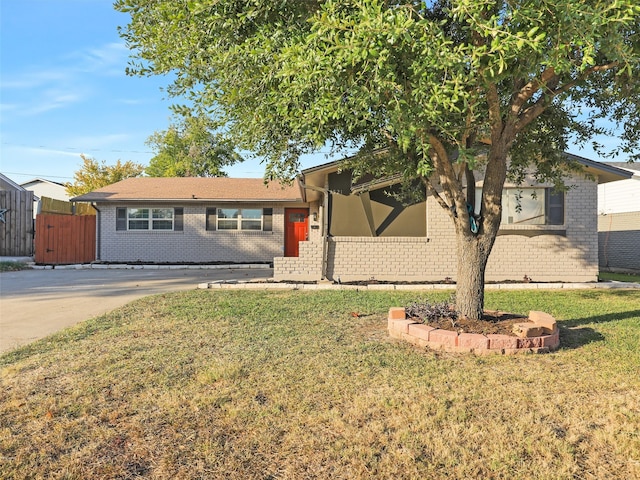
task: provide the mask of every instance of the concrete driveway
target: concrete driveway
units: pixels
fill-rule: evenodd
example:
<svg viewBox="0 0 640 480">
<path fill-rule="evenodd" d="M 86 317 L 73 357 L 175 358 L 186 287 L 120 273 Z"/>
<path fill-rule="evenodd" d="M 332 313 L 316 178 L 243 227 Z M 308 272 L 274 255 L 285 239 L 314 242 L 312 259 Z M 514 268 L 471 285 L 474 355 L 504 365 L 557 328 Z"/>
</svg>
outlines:
<svg viewBox="0 0 640 480">
<path fill-rule="evenodd" d="M 141 297 L 166 292 L 196 288 L 199 283 L 219 281 L 247 280 L 272 277 L 272 269 L 225 268 L 221 269 L 143 269 L 135 270 L 113 269 L 77 269 L 28 270 L 0 273 L 0 353 L 4 352 L 44 337 L 64 328 L 105 313 Z"/>
</svg>

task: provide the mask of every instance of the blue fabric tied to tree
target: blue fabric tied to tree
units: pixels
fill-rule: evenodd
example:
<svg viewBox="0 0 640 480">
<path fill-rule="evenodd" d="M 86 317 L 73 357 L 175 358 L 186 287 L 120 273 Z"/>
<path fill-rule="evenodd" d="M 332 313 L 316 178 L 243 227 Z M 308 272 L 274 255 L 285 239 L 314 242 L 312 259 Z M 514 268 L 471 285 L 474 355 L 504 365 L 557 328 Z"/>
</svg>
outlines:
<svg viewBox="0 0 640 480">
<path fill-rule="evenodd" d="M 466 206 L 469 215 L 470 229 L 472 233 L 477 234 L 479 230 L 479 218 L 481 217 L 475 215 L 473 206 L 467 202 Z M 458 217 L 457 216 L 456 208 L 454 204 L 450 207 L 453 212 L 454 216 Z"/>
<path fill-rule="evenodd" d="M 469 216 L 470 225 L 470 229 L 472 233 L 477 234 L 479 230 L 479 225 L 478 220 L 475 215 L 473 210 L 473 206 L 471 204 L 467 203 L 467 209 Z"/>
</svg>

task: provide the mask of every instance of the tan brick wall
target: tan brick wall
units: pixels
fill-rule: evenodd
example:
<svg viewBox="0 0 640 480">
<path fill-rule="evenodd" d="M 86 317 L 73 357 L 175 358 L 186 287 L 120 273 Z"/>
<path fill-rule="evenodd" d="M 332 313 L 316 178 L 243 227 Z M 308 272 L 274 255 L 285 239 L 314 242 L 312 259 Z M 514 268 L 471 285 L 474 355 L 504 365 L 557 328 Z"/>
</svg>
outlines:
<svg viewBox="0 0 640 480">
<path fill-rule="evenodd" d="M 565 215 L 565 225 L 557 227 L 541 226 L 522 226 L 517 228 L 525 232 L 556 229 L 558 234 L 547 234 L 530 237 L 522 235 L 502 235 L 497 238 L 487 266 L 486 281 L 523 280 L 525 275 L 535 281 L 596 281 L 598 271 L 598 240 L 596 226 L 597 187 L 594 182 L 577 178 L 568 183 L 576 186 L 566 194 Z M 330 237 L 328 243 L 328 254 L 327 277 L 332 280 L 349 281 L 374 279 L 384 281 L 442 281 L 448 277 L 455 280 L 456 274 L 456 261 L 454 227 L 445 211 L 430 197 L 427 204 L 428 238 L 406 237 Z M 313 278 L 314 271 L 311 267 L 322 254 L 322 241 L 310 241 L 300 253 L 300 257 L 295 259 L 274 259 L 274 277 L 280 280 L 318 280 L 320 276 Z M 314 255 L 312 260 L 305 255 Z"/>
<path fill-rule="evenodd" d="M 210 204 L 194 204 L 184 205 L 183 231 L 144 231 L 140 232 L 128 231 L 116 231 L 116 206 L 104 204 L 97 206 L 100 210 L 99 221 L 100 221 L 99 260 L 109 262 L 190 263 L 225 262 L 271 262 L 274 257 L 282 255 L 284 247 L 284 209 L 283 205 L 263 204 L 246 204 L 243 208 L 254 208 L 273 207 L 273 232 L 251 231 L 206 231 L 206 209 L 215 206 Z M 128 204 L 121 207 L 151 207 L 144 204 Z M 175 204 L 157 205 L 152 206 L 181 207 Z"/>
<path fill-rule="evenodd" d="M 313 281 L 320 280 L 322 276 L 322 240 L 315 241 L 307 241 L 299 243 L 299 257 L 277 257 L 273 259 L 274 265 L 274 279 L 278 281 L 284 280 L 293 281 Z"/>
</svg>

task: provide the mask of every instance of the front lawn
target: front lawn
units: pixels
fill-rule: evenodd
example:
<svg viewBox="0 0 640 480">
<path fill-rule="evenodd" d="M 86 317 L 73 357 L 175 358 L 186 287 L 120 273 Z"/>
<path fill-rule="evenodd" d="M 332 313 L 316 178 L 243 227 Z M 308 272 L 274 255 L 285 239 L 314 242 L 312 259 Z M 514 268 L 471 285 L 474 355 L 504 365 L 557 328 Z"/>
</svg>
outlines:
<svg viewBox="0 0 640 480">
<path fill-rule="evenodd" d="M 636 274 L 624 273 L 600 272 L 598 276 L 600 281 L 614 281 L 625 282 L 640 283 L 640 275 Z"/>
<path fill-rule="evenodd" d="M 116 479 L 121 478 L 188 479 L 467 479 L 474 478 L 515 479 L 640 479 L 640 290 L 487 291 L 487 307 L 525 314 L 531 309 L 548 311 L 560 321 L 562 348 L 553 354 L 479 357 L 420 350 L 386 336 L 386 316 L 389 306 L 402 306 L 417 299 L 444 300 L 451 294 L 339 291 L 250 291 L 199 290 L 146 298 L 0 357 L 0 478 Z"/>
</svg>

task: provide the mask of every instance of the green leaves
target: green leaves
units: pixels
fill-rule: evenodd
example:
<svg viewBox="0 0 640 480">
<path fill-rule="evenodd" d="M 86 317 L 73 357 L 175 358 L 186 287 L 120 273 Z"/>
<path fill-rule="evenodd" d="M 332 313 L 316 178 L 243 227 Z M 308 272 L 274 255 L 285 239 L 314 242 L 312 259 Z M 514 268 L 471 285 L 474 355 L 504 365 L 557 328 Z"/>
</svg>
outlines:
<svg viewBox="0 0 640 480">
<path fill-rule="evenodd" d="M 332 143 L 336 148 L 363 145 L 387 146 L 423 156 L 427 149 L 416 150 L 431 134 L 454 153 L 472 139 L 487 138 L 497 121 L 513 123 L 504 144 L 513 145 L 523 128 L 550 106 L 571 110 L 570 101 L 584 103 L 594 102 L 605 111 L 618 104 L 617 117 L 627 130 L 624 149 L 638 151 L 638 133 L 627 125 L 637 124 L 638 100 L 628 96 L 637 90 L 617 88 L 617 84 L 637 85 L 640 51 L 638 35 L 640 7 L 635 0 L 560 2 L 549 0 L 519 0 L 515 1 L 471 0 L 395 3 L 378 0 L 283 0 L 276 2 L 221 0 L 212 1 L 118 0 L 115 8 L 128 14 L 132 21 L 120 31 L 136 56 L 129 73 L 142 75 L 176 73 L 169 94 L 187 99 L 197 107 L 215 108 L 217 117 L 237 146 L 267 160 L 270 174 L 295 172 L 298 156 Z M 497 97 L 491 122 L 489 96 L 495 90 Z M 549 132 L 559 141 L 567 132 Z M 542 82 L 544 71 L 556 73 Z"/>
<path fill-rule="evenodd" d="M 215 177 L 226 176 L 223 167 L 242 161 L 242 157 L 235 151 L 234 143 L 219 130 L 218 125 L 209 118 L 202 114 L 195 116 L 186 113 L 182 119 L 170 126 L 168 130 L 154 133 L 146 142 L 156 153 L 145 170 L 146 174 L 153 177 Z"/>
<path fill-rule="evenodd" d="M 113 165 L 107 165 L 105 160 L 101 162 L 81 154 L 83 164 L 81 168 L 74 173 L 74 182 L 66 184 L 66 190 L 70 197 L 79 196 L 105 186 L 118 182 L 127 178 L 140 176 L 144 170 L 143 165 L 128 161 L 123 163 L 119 160 Z"/>
</svg>

